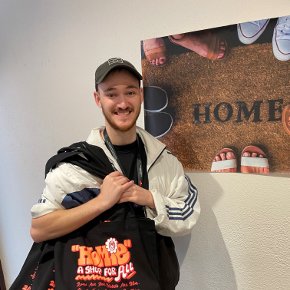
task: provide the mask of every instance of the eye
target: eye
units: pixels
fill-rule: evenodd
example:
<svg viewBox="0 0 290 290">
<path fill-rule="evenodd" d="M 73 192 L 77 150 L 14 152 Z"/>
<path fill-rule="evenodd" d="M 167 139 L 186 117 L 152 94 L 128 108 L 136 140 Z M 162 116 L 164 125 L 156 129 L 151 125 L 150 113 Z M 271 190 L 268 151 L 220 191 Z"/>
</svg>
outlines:
<svg viewBox="0 0 290 290">
<path fill-rule="evenodd" d="M 132 96 L 136 94 L 136 92 L 132 90 L 133 91 L 129 91 L 128 90 L 127 95 Z"/>
<path fill-rule="evenodd" d="M 110 98 L 113 98 L 117 95 L 113 93 L 109 93 L 105 95 Z"/>
</svg>

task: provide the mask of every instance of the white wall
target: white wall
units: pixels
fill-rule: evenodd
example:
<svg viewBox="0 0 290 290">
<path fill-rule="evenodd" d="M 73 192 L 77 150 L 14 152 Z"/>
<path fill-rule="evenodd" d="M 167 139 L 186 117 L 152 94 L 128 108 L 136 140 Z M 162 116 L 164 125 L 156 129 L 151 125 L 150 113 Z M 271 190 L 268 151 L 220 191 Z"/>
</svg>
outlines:
<svg viewBox="0 0 290 290">
<path fill-rule="evenodd" d="M 0 121 L 1 127 L 0 150 L 1 154 L 0 173 L 0 254 L 8 287 L 16 277 L 32 243 L 29 234 L 31 205 L 38 199 L 43 187 L 44 163 L 60 147 L 85 138 L 91 128 L 102 124 L 102 119 L 93 102 L 94 71 L 97 65 L 109 57 L 118 56 L 129 59 L 140 69 L 140 39 L 231 24 L 244 21 L 290 14 L 290 2 L 286 0 L 235 0 L 206 1 L 192 0 L 175 1 L 102 0 L 25 1 L 0 0 Z M 290 196 L 290 178 L 232 174 L 191 174 L 192 179 L 199 186 L 202 209 L 200 221 L 190 236 L 176 239 L 182 274 L 182 278 L 178 289 L 216 290 L 253 289 L 289 289 L 290 281 L 290 216 L 289 212 Z M 143 126 L 142 117 L 138 124 Z"/>
</svg>

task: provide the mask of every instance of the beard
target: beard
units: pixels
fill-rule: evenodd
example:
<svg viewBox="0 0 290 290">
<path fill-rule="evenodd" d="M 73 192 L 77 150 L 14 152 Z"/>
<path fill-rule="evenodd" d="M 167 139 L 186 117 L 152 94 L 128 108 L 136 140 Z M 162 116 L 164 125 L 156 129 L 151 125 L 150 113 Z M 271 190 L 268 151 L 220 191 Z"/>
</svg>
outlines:
<svg viewBox="0 0 290 290">
<path fill-rule="evenodd" d="M 126 121 L 126 124 L 122 124 L 122 122 L 117 120 L 116 122 L 114 119 L 111 113 L 104 110 L 102 110 L 103 112 L 103 114 L 108 125 L 115 130 L 121 132 L 126 132 L 130 131 L 133 127 L 135 127 L 137 119 L 138 119 L 141 110 L 141 106 L 135 110 L 129 113 L 135 115 L 131 121 L 129 122 Z"/>
</svg>

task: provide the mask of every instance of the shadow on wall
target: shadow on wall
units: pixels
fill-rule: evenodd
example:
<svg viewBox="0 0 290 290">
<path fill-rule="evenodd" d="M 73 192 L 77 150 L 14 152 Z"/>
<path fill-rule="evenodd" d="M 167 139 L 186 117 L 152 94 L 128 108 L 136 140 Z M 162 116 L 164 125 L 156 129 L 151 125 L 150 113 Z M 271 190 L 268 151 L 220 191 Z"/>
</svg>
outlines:
<svg viewBox="0 0 290 290">
<path fill-rule="evenodd" d="M 221 188 L 211 175 L 195 173 L 190 176 L 192 181 L 197 187 L 199 191 L 199 196 L 201 207 L 201 214 L 197 224 L 190 235 L 174 239 L 175 243 L 181 270 L 181 276 L 177 289 L 208 290 L 236 290 L 237 287 L 235 275 L 231 260 L 213 210 L 214 205 L 218 201 L 222 194 Z"/>
<path fill-rule="evenodd" d="M 5 282 L 4 278 L 3 269 L 2 271 L 1 259 L 0 262 L 0 289 L 2 290 L 6 290 Z"/>
</svg>

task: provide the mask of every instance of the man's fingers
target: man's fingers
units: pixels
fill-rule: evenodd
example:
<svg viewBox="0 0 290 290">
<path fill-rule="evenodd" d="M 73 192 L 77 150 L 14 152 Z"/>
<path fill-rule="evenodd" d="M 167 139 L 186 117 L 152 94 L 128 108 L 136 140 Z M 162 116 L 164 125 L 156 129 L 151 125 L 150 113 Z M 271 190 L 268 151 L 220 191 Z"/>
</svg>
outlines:
<svg viewBox="0 0 290 290">
<path fill-rule="evenodd" d="M 134 185 L 134 181 L 128 179 L 128 181 L 122 185 L 123 187 L 123 192 L 127 190 L 132 186 Z"/>
<path fill-rule="evenodd" d="M 123 174 L 118 171 L 115 171 L 107 175 L 104 179 L 103 183 L 107 183 L 105 182 L 116 184 L 116 185 L 123 184 L 129 181 L 129 179 L 123 175 Z"/>
<path fill-rule="evenodd" d="M 130 202 L 134 202 L 134 201 L 133 197 L 129 195 L 125 195 L 123 194 L 120 199 L 119 202 L 119 203 Z"/>
<path fill-rule="evenodd" d="M 124 175 L 120 172 L 118 171 L 114 171 L 110 173 L 106 176 L 110 177 L 109 176 L 115 177 L 113 176 L 122 176 Z"/>
</svg>

